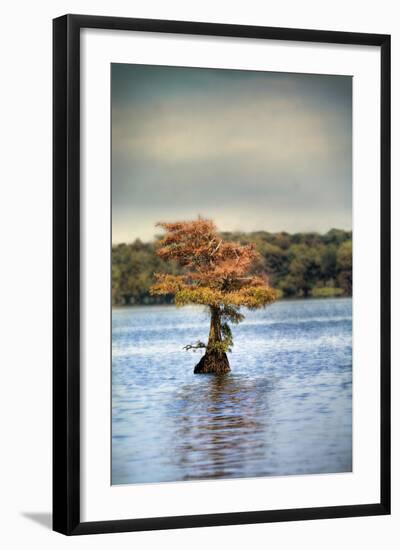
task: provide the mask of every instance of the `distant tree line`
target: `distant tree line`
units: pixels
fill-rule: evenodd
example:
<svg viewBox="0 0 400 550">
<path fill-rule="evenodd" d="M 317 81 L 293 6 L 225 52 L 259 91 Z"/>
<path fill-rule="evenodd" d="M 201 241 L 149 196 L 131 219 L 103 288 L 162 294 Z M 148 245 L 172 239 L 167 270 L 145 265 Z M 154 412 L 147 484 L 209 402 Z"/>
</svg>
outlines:
<svg viewBox="0 0 400 550">
<path fill-rule="evenodd" d="M 262 258 L 254 271 L 268 275 L 270 285 L 277 289 L 282 297 L 319 297 L 352 296 L 352 231 L 332 229 L 323 235 L 314 232 L 289 234 L 285 232 L 271 233 L 262 231 L 250 233 L 232 232 L 220 233 L 223 239 L 235 241 L 241 244 L 254 243 Z M 145 243 L 138 239 L 132 243 L 112 245 L 112 297 L 114 305 L 173 303 L 173 296 L 151 296 L 149 290 L 154 281 L 154 273 L 167 273 L 179 276 L 183 269 L 173 262 L 166 263 L 155 254 L 156 242 Z"/>
</svg>

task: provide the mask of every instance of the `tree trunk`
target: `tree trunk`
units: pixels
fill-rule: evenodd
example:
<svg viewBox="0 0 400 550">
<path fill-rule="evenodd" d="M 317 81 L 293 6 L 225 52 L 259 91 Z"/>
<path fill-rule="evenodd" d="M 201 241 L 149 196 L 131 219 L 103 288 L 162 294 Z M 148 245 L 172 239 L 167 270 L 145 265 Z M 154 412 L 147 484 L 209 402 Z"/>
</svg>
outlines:
<svg viewBox="0 0 400 550">
<path fill-rule="evenodd" d="M 215 350 L 215 344 L 222 341 L 221 326 L 221 314 L 218 307 L 211 307 L 211 316 L 209 336 L 208 342 L 205 354 L 201 359 L 199 363 L 195 366 L 194 373 L 201 373 L 224 374 L 230 371 L 229 361 L 228 360 L 227 353 Z"/>
</svg>

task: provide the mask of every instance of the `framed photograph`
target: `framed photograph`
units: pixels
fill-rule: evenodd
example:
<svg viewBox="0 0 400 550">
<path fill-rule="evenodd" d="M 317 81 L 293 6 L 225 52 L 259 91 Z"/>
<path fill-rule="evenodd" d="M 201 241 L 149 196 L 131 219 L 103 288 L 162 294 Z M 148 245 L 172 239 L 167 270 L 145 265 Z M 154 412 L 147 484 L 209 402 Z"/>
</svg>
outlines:
<svg viewBox="0 0 400 550">
<path fill-rule="evenodd" d="M 54 19 L 54 480 L 54 530 L 68 535 L 390 514 L 390 37 L 386 35 L 75 15 Z"/>
</svg>

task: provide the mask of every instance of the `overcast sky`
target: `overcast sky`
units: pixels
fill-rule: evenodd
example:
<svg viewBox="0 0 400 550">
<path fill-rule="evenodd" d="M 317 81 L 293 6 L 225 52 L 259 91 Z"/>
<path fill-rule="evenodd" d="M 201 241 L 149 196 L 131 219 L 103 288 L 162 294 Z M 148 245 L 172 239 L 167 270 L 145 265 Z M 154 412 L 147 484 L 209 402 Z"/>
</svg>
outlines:
<svg viewBox="0 0 400 550">
<path fill-rule="evenodd" d="M 265 231 L 326 231 L 333 227 L 351 230 L 352 146 L 352 78 L 347 76 L 328 76 L 246 71 L 112 64 L 112 187 L 113 243 L 130 242 L 138 238 L 148 241 L 158 232 L 154 226 L 157 221 L 195 219 L 198 215 L 213 219 L 220 230 Z"/>
</svg>

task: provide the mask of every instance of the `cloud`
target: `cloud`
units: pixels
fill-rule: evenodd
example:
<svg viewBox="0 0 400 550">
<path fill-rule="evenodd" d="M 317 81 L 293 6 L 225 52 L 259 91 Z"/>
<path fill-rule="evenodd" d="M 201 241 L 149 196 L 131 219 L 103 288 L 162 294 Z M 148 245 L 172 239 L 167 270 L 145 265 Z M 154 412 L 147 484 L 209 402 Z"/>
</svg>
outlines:
<svg viewBox="0 0 400 550">
<path fill-rule="evenodd" d="M 113 92 L 112 141 L 113 239 L 126 240 L 129 234 L 149 238 L 155 233 L 150 227 L 156 219 L 186 218 L 200 213 L 214 216 L 221 229 L 268 230 L 322 229 L 328 223 L 340 227 L 351 227 L 351 82 L 348 77 L 326 77 L 307 75 L 279 75 L 275 73 L 247 74 L 240 71 L 219 71 L 165 68 L 157 74 L 157 68 L 141 67 L 136 75 L 138 90 L 133 86 L 130 94 L 126 92 L 127 80 L 123 80 L 122 99 Z M 125 66 L 127 73 L 135 74 L 134 66 Z"/>
<path fill-rule="evenodd" d="M 255 102 L 243 95 L 239 98 L 234 98 L 224 105 L 215 105 L 209 100 L 194 104 L 191 98 L 185 98 L 168 105 L 168 109 L 148 107 L 138 116 L 134 108 L 125 107 L 122 111 L 114 114 L 113 139 L 113 149 L 119 158 L 145 158 L 164 162 L 169 165 L 218 158 L 232 158 L 265 164 L 279 165 L 286 162 L 295 163 L 313 160 L 330 159 L 340 145 L 342 149 L 345 144 L 338 144 L 337 139 L 339 130 L 336 113 L 322 114 L 293 105 L 288 99 L 266 99 L 258 98 Z"/>
</svg>

